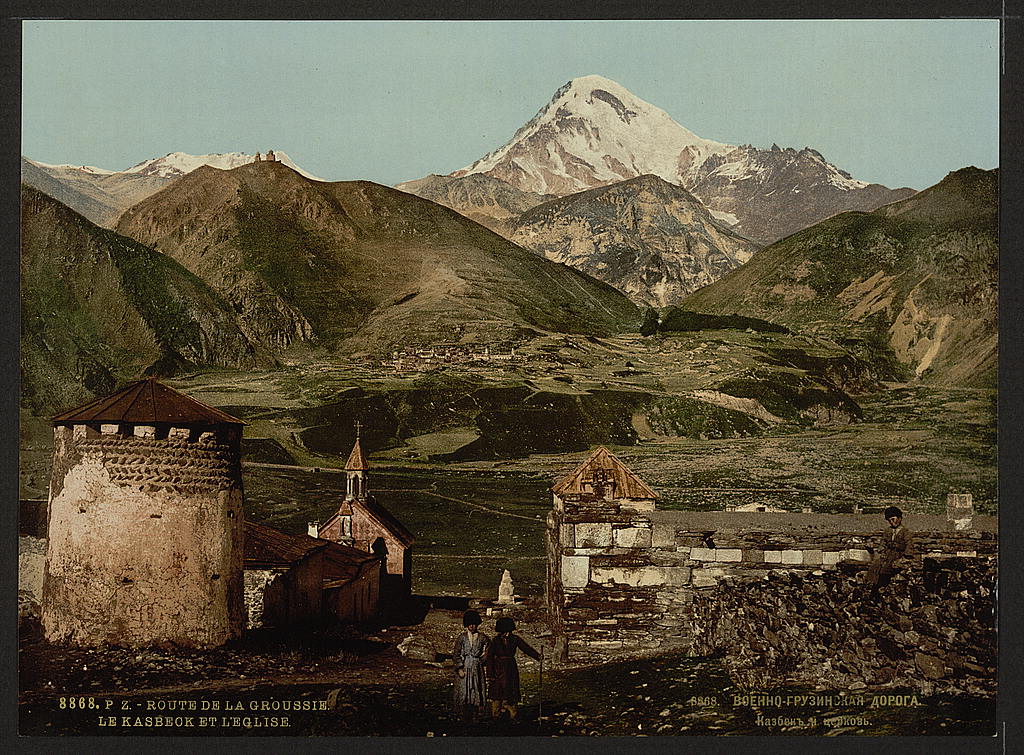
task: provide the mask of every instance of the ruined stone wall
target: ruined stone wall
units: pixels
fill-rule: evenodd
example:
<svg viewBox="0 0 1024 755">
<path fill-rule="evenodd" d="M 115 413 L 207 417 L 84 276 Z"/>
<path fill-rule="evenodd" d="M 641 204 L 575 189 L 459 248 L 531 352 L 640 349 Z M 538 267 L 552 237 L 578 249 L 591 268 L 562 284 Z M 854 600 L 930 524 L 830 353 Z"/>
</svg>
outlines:
<svg viewBox="0 0 1024 755">
<path fill-rule="evenodd" d="M 244 569 L 244 601 L 246 613 L 246 629 L 253 629 L 274 626 L 279 619 L 284 596 L 284 589 L 281 570 L 266 568 L 268 569 Z"/>
<path fill-rule="evenodd" d="M 158 437 L 157 427 L 55 427 L 55 449 L 49 511 L 47 562 L 43 593 L 42 620 L 46 637 L 51 641 L 82 645 L 144 646 L 166 642 L 195 647 L 217 646 L 241 633 L 244 622 L 242 563 L 242 489 L 237 431 L 226 430 L 218 434 L 180 428 L 162 428 L 167 437 Z"/>
<path fill-rule="evenodd" d="M 247 628 L 292 627 L 317 621 L 321 615 L 323 584 L 323 561 L 321 553 L 314 552 L 288 568 L 246 568 L 244 575 L 244 595 L 247 617 Z"/>
<path fill-rule="evenodd" d="M 914 559 L 873 599 L 865 593 L 858 568 L 845 564 L 823 573 L 776 570 L 761 578 L 726 578 L 717 588 L 694 590 L 692 625 L 700 628 L 689 650 L 696 655 L 722 654 L 731 676 L 751 689 L 766 689 L 788 680 L 824 689 L 858 689 L 888 686 L 913 689 L 923 694 L 946 693 L 995 694 L 997 646 L 994 599 L 997 563 L 994 555 L 967 558 L 929 557 Z"/>
<path fill-rule="evenodd" d="M 975 531 L 953 531 L 944 518 L 909 515 L 906 523 L 913 531 L 914 557 L 903 562 L 902 574 L 885 590 L 878 606 L 865 604 L 860 574 L 871 559 L 870 548 L 879 543 L 885 524 L 879 515 L 817 515 L 722 512 L 635 512 L 614 505 L 594 506 L 566 503 L 549 516 L 549 606 L 553 613 L 553 630 L 564 637 L 574 659 L 603 659 L 631 651 L 680 649 L 699 655 L 724 653 L 736 673 L 781 680 L 788 675 L 810 683 L 826 677 L 837 683 L 907 683 L 923 687 L 969 677 L 976 686 L 994 678 L 994 667 L 986 662 L 995 637 L 990 601 L 995 579 L 996 525 L 991 518 L 975 518 Z M 976 585 L 962 589 L 947 586 Z"/>
</svg>

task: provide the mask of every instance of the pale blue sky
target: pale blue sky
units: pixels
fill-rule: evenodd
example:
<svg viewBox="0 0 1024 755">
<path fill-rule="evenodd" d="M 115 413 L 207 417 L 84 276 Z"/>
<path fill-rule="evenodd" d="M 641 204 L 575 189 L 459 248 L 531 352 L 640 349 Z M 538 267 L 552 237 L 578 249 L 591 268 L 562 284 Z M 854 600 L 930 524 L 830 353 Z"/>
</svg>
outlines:
<svg viewBox="0 0 1024 755">
<path fill-rule="evenodd" d="M 41 162 L 87 164 L 115 170 L 176 150 L 194 154 L 281 149 L 306 170 L 328 180 L 366 179 L 388 184 L 459 169 L 506 142 L 569 79 L 592 73 L 612 78 L 701 137 L 729 143 L 818 149 L 826 159 L 863 180 L 922 189 L 963 166 L 998 167 L 999 26 L 996 20 L 807 21 L 383 22 L 133 22 L 34 21 L 24 23 L 23 154 Z"/>
</svg>

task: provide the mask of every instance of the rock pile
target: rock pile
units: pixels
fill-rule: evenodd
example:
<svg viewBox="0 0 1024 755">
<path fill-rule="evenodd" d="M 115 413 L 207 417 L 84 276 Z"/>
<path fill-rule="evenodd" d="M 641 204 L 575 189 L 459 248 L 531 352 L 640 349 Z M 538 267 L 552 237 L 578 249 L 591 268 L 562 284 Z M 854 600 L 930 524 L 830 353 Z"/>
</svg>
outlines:
<svg viewBox="0 0 1024 755">
<path fill-rule="evenodd" d="M 839 570 L 813 575 L 776 570 L 759 579 L 725 579 L 716 590 L 696 591 L 693 617 L 707 630 L 697 635 L 692 651 L 696 654 L 722 654 L 734 680 L 745 687 L 764 689 L 791 681 L 823 689 L 908 688 L 924 694 L 940 693 L 989 695 L 995 693 L 997 648 L 994 602 L 996 567 L 995 557 L 971 558 L 944 557 L 919 560 L 901 572 L 873 599 L 859 578 L 862 565 L 842 564 Z"/>
</svg>

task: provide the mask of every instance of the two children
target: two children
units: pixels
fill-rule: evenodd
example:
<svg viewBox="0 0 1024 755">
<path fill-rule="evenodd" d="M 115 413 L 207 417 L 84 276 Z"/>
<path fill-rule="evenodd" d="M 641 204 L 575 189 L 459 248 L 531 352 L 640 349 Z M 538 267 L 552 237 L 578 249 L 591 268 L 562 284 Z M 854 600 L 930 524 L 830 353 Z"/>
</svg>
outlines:
<svg viewBox="0 0 1024 755">
<path fill-rule="evenodd" d="M 464 613 L 463 620 L 465 631 L 456 638 L 453 654 L 454 667 L 456 672 L 454 699 L 456 710 L 466 721 L 475 720 L 483 711 L 486 699 L 491 703 L 491 714 L 495 719 L 506 709 L 512 721 L 518 721 L 518 705 L 521 698 L 518 665 L 515 658 L 518 649 L 537 661 L 541 655 L 521 638 L 514 634 L 515 622 L 509 617 L 500 617 L 495 624 L 497 636 L 492 640 L 479 631 L 481 620 L 479 613 L 471 610 Z"/>
</svg>

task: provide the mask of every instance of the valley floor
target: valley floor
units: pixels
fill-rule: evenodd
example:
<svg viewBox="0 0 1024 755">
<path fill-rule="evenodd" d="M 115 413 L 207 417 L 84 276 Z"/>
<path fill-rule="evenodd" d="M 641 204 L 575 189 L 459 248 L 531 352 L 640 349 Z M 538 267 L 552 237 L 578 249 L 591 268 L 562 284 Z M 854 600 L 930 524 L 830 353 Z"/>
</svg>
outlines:
<svg viewBox="0 0 1024 755">
<path fill-rule="evenodd" d="M 461 608 L 434 607 L 415 625 L 315 637 L 301 643 L 267 635 L 248 638 L 237 646 L 210 651 L 58 649 L 34 639 L 22 639 L 20 729 L 22 735 L 201 736 L 515 736 L 830 735 L 990 734 L 994 729 L 994 700 L 967 696 L 916 698 L 893 689 L 856 692 L 793 689 L 747 690 L 735 688 L 715 659 L 660 655 L 626 659 L 599 667 L 565 666 L 554 670 L 525 658 L 521 659 L 523 699 L 520 724 L 505 720 L 465 723 L 452 713 L 450 703 L 452 672 L 449 660 L 430 664 L 400 655 L 395 645 L 411 633 L 444 654 L 461 628 Z M 527 610 L 518 617 L 521 635 L 537 648 L 546 647 L 540 613 Z M 817 699 L 773 708 L 774 702 L 751 699 L 751 693 L 768 693 L 772 696 L 809 695 Z M 281 705 L 307 709 L 273 710 Z"/>
</svg>

